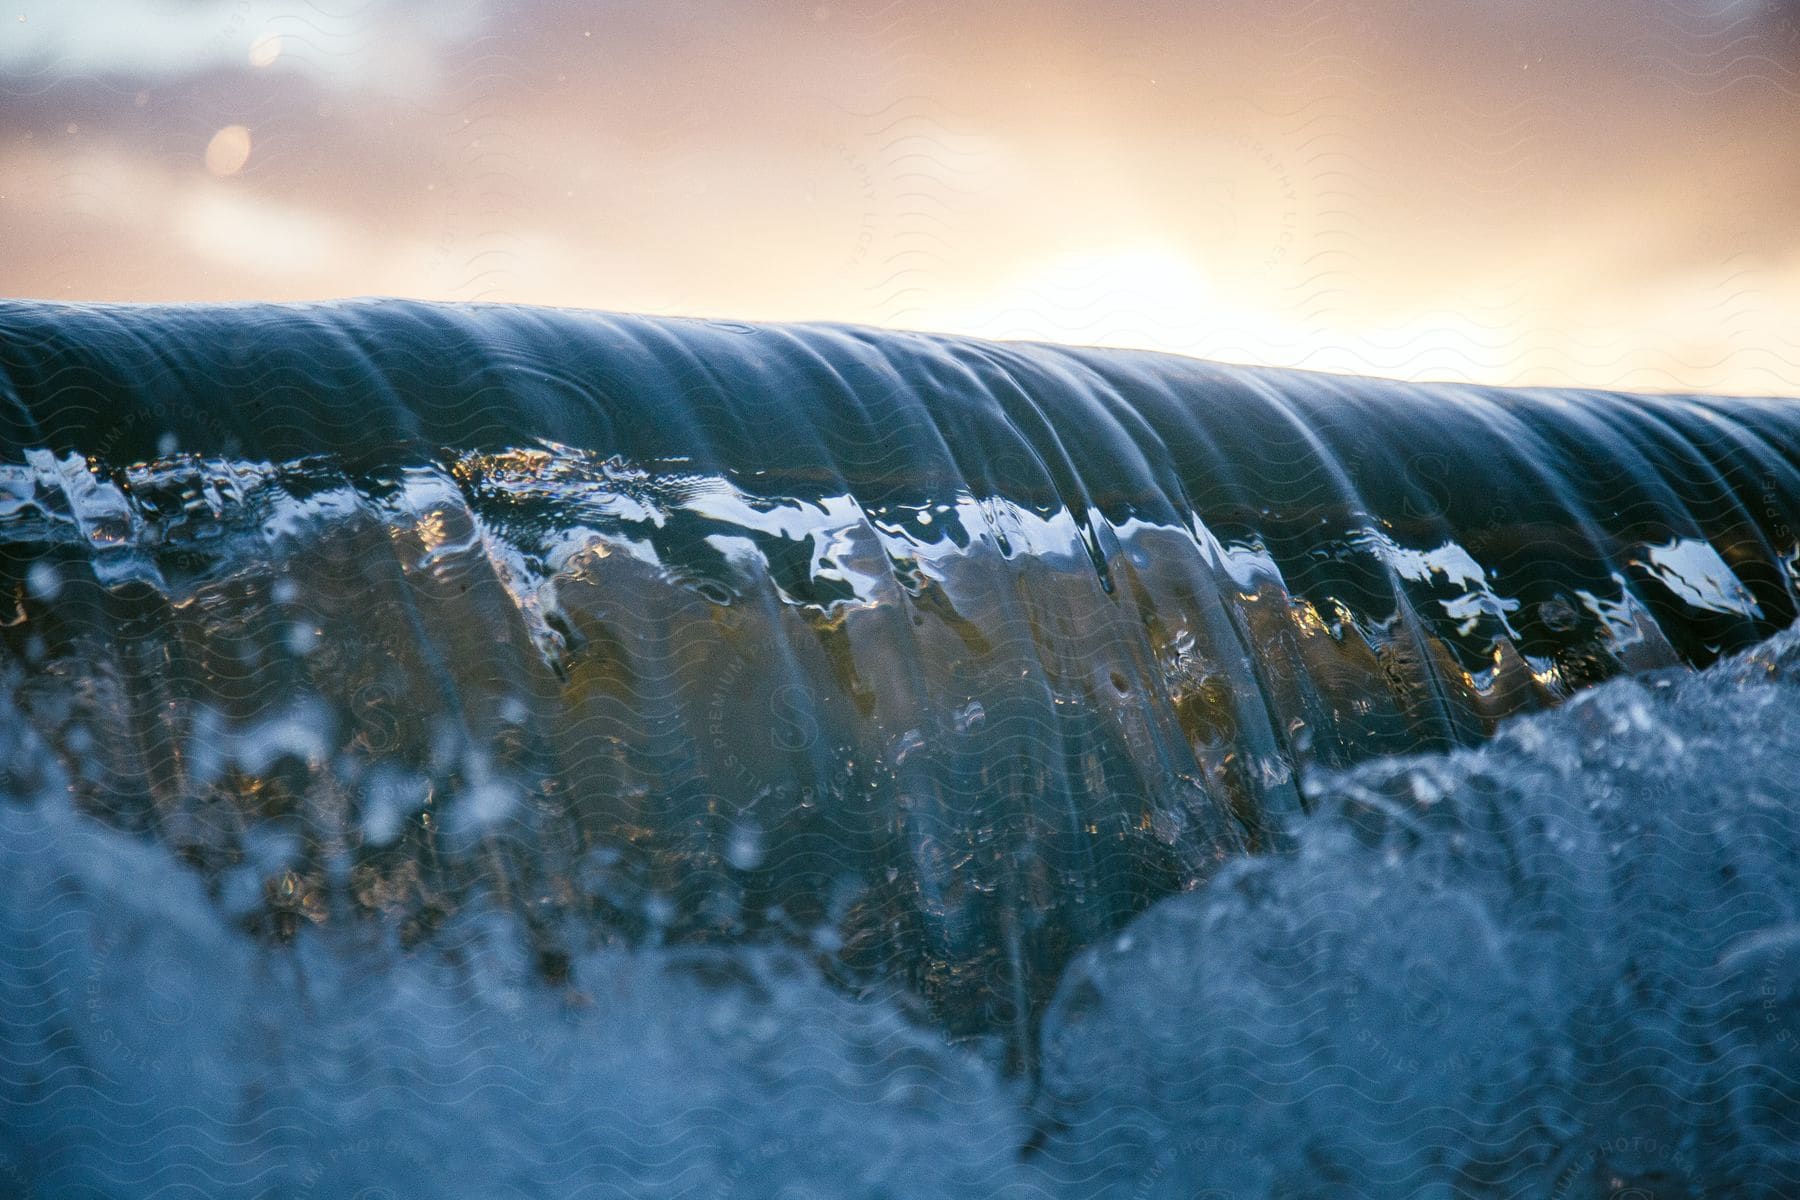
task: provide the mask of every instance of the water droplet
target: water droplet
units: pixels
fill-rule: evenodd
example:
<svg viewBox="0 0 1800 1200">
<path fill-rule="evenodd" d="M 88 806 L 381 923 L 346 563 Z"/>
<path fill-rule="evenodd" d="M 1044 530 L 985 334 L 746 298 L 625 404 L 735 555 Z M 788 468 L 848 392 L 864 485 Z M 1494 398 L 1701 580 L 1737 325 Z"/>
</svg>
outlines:
<svg viewBox="0 0 1800 1200">
<path fill-rule="evenodd" d="M 763 858 L 762 838 L 759 830 L 749 826 L 741 825 L 733 830 L 728 844 L 726 856 L 730 865 L 739 870 L 752 870 L 760 864 Z"/>
<path fill-rule="evenodd" d="M 361 815 L 361 827 L 365 840 L 374 845 L 388 845 L 398 838 L 411 815 L 423 807 L 429 795 L 429 783 L 422 777 L 407 771 L 384 767 L 372 772 L 365 785 Z"/>
<path fill-rule="evenodd" d="M 255 39 L 249 49 L 248 59 L 251 65 L 259 69 L 271 66 L 281 55 L 283 48 L 283 39 L 278 33 L 266 32 Z"/>
<path fill-rule="evenodd" d="M 220 129 L 210 141 L 206 149 L 205 158 L 207 169 L 215 175 L 223 177 L 237 174 L 246 164 L 251 152 L 251 136 L 247 128 L 239 125 L 231 125 Z"/>
<path fill-rule="evenodd" d="M 1575 609 L 1563 598 L 1558 596 L 1539 605 L 1538 614 L 1544 625 L 1551 630 L 1561 632 L 1574 628 L 1578 619 Z"/>
<path fill-rule="evenodd" d="M 60 574 L 53 564 L 43 561 L 32 563 L 27 575 L 27 586 L 32 596 L 37 599 L 47 601 L 54 599 L 60 591 L 62 583 Z"/>
</svg>

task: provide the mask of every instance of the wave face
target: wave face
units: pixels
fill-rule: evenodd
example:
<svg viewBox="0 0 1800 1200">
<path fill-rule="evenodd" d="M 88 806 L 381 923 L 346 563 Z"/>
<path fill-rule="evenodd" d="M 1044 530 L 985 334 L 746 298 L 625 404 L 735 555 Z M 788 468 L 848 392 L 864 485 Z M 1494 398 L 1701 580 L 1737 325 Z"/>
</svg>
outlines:
<svg viewBox="0 0 1800 1200">
<path fill-rule="evenodd" d="M 325 305 L 143 308 L 0 303 L 0 628 L 12 705 L 83 810 L 173 850 L 232 924 L 288 942 L 310 929 L 417 944 L 450 938 L 472 903 L 510 916 L 538 976 L 568 985 L 609 946 L 752 944 L 800 953 L 864 1000 L 921 1005 L 947 1030 L 1022 1063 L 1064 964 L 1159 898 L 1197 887 L 1245 850 L 1288 848 L 1304 812 L 1301 772 L 1478 742 L 1503 719 L 1621 673 L 1711 662 L 1792 622 L 1800 560 L 1800 404 L 1412 385 L 1222 366 L 1167 357 L 815 326 L 752 326 L 515 308 L 364 302 Z"/>
<path fill-rule="evenodd" d="M 1043 1022 L 1039 1093 L 917 1023 L 899 998 L 847 996 L 801 954 L 764 945 L 589 947 L 574 955 L 575 988 L 544 988 L 514 908 L 490 892 L 445 916 L 432 953 L 398 954 L 380 940 L 305 936 L 282 948 L 245 937 L 196 873 L 160 845 L 76 813 L 61 762 L 13 710 L 0 714 L 0 1179 L 7 1195 L 119 1197 L 633 1196 L 649 1200 L 908 1196 L 1011 1200 L 1267 1200 L 1452 1196 L 1481 1200 L 1784 1200 L 1800 1193 L 1800 930 L 1800 634 L 1793 631 L 1708 670 L 1608 681 L 1558 710 L 1519 718 L 1482 748 L 1378 761 L 1309 782 L 1313 813 L 1293 823 L 1288 851 L 1236 859 L 1193 892 L 1166 898 L 1075 961 Z"/>
<path fill-rule="evenodd" d="M 1800 1195 L 1800 708 L 1800 639 L 1794 630 L 1705 673 L 1612 681 L 1553 713 L 1520 719 L 1481 749 L 1373 763 L 1319 782 L 1293 854 L 1239 860 L 1199 892 L 1166 900 L 1072 968 L 1046 1021 L 1042 1103 L 1050 1133 L 1041 1159 L 1075 1195 L 1291 1197 L 1438 1195 L 1629 1200 Z"/>
</svg>

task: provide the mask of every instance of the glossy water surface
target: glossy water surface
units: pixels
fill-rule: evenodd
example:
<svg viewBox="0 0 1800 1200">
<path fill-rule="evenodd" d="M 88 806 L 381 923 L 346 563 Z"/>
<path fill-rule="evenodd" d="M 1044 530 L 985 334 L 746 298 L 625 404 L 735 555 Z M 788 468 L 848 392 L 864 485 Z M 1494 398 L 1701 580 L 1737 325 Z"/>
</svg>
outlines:
<svg viewBox="0 0 1800 1200">
<path fill-rule="evenodd" d="M 315 927 L 394 931 L 405 946 L 428 943 L 476 897 L 517 919 L 540 978 L 588 987 L 576 964 L 608 944 L 767 943 L 798 949 L 855 994 L 885 997 L 1020 1064 L 1065 962 L 1160 897 L 1198 886 L 1243 852 L 1287 844 L 1305 770 L 1477 742 L 1503 718 L 1622 672 L 1707 663 L 1793 620 L 1800 522 L 1800 403 L 1426 386 L 1223 366 L 1149 354 L 1005 344 L 827 326 L 750 326 L 516 308 L 359 304 L 146 308 L 0 303 L 0 637 L 14 706 L 64 769 L 80 807 L 173 849 L 235 924 L 281 940 Z"/>
</svg>

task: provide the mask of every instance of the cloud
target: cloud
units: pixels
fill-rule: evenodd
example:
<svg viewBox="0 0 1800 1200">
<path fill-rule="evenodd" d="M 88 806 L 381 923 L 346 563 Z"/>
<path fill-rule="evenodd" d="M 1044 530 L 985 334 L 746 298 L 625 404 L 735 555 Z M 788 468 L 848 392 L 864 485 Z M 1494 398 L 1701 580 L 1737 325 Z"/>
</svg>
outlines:
<svg viewBox="0 0 1800 1200">
<path fill-rule="evenodd" d="M 192 252 L 214 262 L 264 275 L 328 274 L 341 259 L 358 248 L 336 223 L 314 212 L 273 203 L 233 189 L 205 187 L 185 193 L 176 201 L 174 219 L 177 236 Z"/>
<path fill-rule="evenodd" d="M 45 88 L 61 81 L 125 79 L 151 86 L 222 71 L 267 69 L 277 64 L 336 87 L 419 85 L 427 72 L 419 64 L 467 41 L 480 28 L 486 6 L 481 0 L 443 0 L 428 7 L 412 0 L 365 0 L 361 3 L 332 4 L 290 0 L 55 0 L 49 3 L 28 3 L 0 37 L 0 64 L 15 89 L 34 81 Z M 396 62 L 403 67 L 398 79 L 392 72 Z"/>
<path fill-rule="evenodd" d="M 1777 315 L 1800 309 L 1800 31 L 1792 5 L 1513 2 L 1451 9 L 1417 0 L 1373 0 L 1354 9 L 1294 1 L 1073 6 L 1008 0 L 961 8 L 787 0 L 317 0 L 25 0 L 27 21 L 0 32 L 0 292 L 122 299 L 314 298 L 383 292 L 771 319 L 813 318 L 1131 342 L 1231 357 L 1405 376 L 1800 392 L 1800 345 Z M 228 178 L 209 177 L 207 147 L 232 126 L 246 129 L 248 154 Z M 99 163 L 136 181 L 126 190 L 95 185 Z"/>
</svg>

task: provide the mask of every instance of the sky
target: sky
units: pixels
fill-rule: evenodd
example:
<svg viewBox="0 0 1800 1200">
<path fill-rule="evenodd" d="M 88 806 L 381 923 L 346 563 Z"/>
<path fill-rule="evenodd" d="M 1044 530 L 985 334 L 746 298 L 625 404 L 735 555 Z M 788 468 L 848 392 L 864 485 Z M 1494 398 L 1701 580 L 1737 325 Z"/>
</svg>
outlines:
<svg viewBox="0 0 1800 1200">
<path fill-rule="evenodd" d="M 87 300 L 288 300 L 370 295 L 535 303 L 740 319 L 819 320 L 1168 350 L 1214 358 L 1419 379 L 1800 395 L 1800 0 L 1137 0 L 1133 3 L 993 0 L 0 0 L 0 295 Z"/>
</svg>

